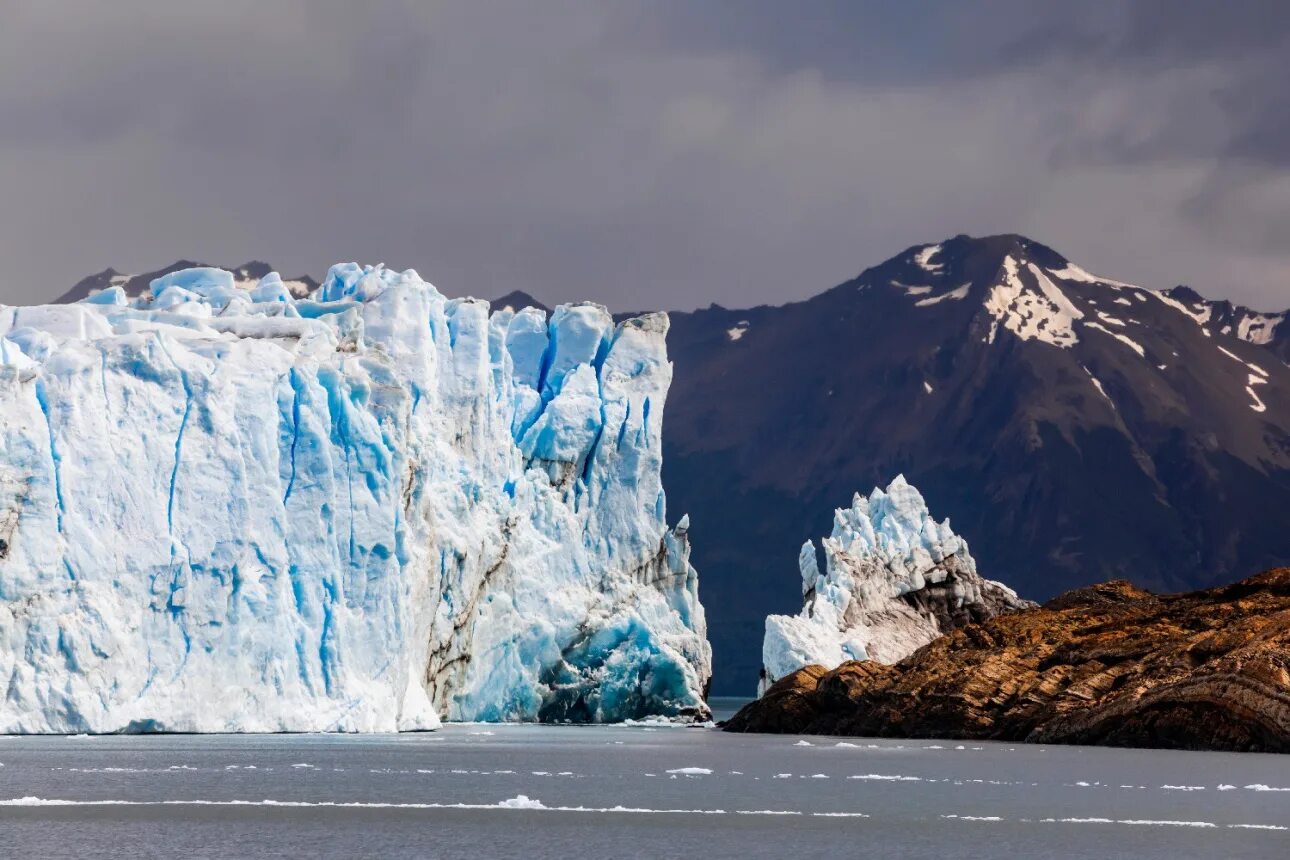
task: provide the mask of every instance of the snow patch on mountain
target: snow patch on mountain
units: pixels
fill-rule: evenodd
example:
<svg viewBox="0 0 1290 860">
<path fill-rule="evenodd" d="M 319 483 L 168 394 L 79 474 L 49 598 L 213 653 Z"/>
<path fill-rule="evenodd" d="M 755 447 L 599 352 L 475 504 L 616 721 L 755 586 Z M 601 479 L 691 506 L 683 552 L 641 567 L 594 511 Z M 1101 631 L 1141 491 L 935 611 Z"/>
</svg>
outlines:
<svg viewBox="0 0 1290 860">
<path fill-rule="evenodd" d="M 1148 292 L 1163 303 L 1187 316 L 1201 326 L 1208 322 L 1212 314 L 1212 308 L 1202 303 L 1197 309 L 1188 308 L 1186 305 L 1161 291 L 1153 291 Z"/>
<path fill-rule="evenodd" d="M 617 323 L 596 304 L 494 312 L 482 300 L 448 300 L 415 273 L 343 264 L 307 299 L 296 298 L 276 274 L 254 283 L 217 269 L 189 269 L 157 278 L 133 300 L 115 285 L 79 304 L 0 309 L 0 674 L 7 679 L 0 715 L 1 732 L 218 731 L 386 731 L 433 728 L 439 719 L 612 721 L 651 715 L 704 718 L 710 656 L 684 519 L 669 531 L 660 479 L 662 410 L 672 373 L 665 346 L 667 315 L 647 315 Z"/>
<path fill-rule="evenodd" d="M 917 266 L 931 274 L 938 275 L 943 271 L 944 267 L 943 263 L 934 263 L 930 261 L 940 253 L 943 247 L 939 244 L 924 247 L 915 253 L 914 260 Z"/>
<path fill-rule="evenodd" d="M 1113 331 L 1096 322 L 1089 321 L 1083 324 L 1087 327 L 1107 334 L 1129 347 L 1141 357 L 1145 357 L 1145 350 L 1143 346 L 1128 336 L 1118 332 Z"/>
<path fill-rule="evenodd" d="M 1085 366 L 1081 365 L 1082 368 L 1089 377 L 1092 383 L 1100 395 L 1115 409 L 1115 404 L 1106 391 L 1101 381 Z"/>
<path fill-rule="evenodd" d="M 985 306 L 994 319 L 987 341 L 993 344 L 999 324 L 1023 340 L 1036 340 L 1063 348 L 1070 348 L 1080 341 L 1073 327 L 1076 320 L 1082 319 L 1084 315 L 1042 271 L 1032 263 L 1026 263 L 1026 270 L 1033 280 L 1033 288 L 1023 280 L 1021 265 L 1013 256 L 1006 256 L 1003 262 L 1002 282 L 992 287 Z"/>
<path fill-rule="evenodd" d="M 822 542 L 826 570 L 820 571 L 816 546 L 808 539 L 798 555 L 805 605 L 797 616 L 771 615 L 766 618 L 761 693 L 777 680 L 806 665 L 816 664 L 831 668 L 851 659 L 894 663 L 953 628 L 1029 604 L 1004 585 L 980 578 L 965 540 L 952 531 L 948 519 L 938 524 L 931 516 L 922 495 L 900 475 L 885 489 L 875 488 L 868 497 L 856 493 L 850 507 L 836 510 L 832 534 Z"/>
<path fill-rule="evenodd" d="M 1072 262 L 1067 261 L 1062 268 L 1048 269 L 1051 275 L 1062 280 L 1074 281 L 1083 283 L 1108 286 L 1118 289 L 1124 288 L 1137 290 L 1141 288 L 1133 284 L 1106 278 L 1092 274 Z"/>
<path fill-rule="evenodd" d="M 1236 336 L 1241 340 L 1260 345 L 1270 343 L 1279 325 L 1283 323 L 1286 317 L 1285 313 L 1272 315 L 1256 313 L 1251 313 L 1242 317 L 1237 324 Z"/>
<path fill-rule="evenodd" d="M 961 300 L 966 298 L 970 290 L 971 284 L 968 283 L 943 294 L 921 299 L 915 302 L 915 306 L 922 307 L 934 305 L 946 300 Z"/>
<path fill-rule="evenodd" d="M 1246 391 L 1252 401 L 1250 408 L 1254 411 L 1261 413 L 1266 411 L 1267 407 L 1254 390 L 1255 385 L 1267 384 L 1267 379 L 1251 372 L 1248 377 Z"/>
<path fill-rule="evenodd" d="M 925 285 L 913 286 L 905 284 L 899 281 L 893 280 L 890 285 L 902 290 L 909 296 L 923 296 L 929 294 L 933 288 Z"/>
</svg>

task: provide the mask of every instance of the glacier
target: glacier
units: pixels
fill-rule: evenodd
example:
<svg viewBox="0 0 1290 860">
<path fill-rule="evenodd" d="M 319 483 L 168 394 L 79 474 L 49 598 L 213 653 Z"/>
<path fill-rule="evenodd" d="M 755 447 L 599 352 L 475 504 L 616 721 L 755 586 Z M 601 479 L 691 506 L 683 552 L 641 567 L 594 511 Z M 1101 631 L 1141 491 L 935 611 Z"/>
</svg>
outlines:
<svg viewBox="0 0 1290 860">
<path fill-rule="evenodd" d="M 826 568 L 821 572 L 816 545 L 808 539 L 798 554 L 805 606 L 797 616 L 773 615 L 766 617 L 759 696 L 775 682 L 808 664 L 833 669 L 845 661 L 862 660 L 895 663 L 954 628 L 987 619 L 1002 612 L 1033 606 L 1005 585 L 980 577 L 966 541 L 952 530 L 948 519 L 936 523 L 919 491 L 898 475 L 885 489 L 875 488 L 867 497 L 857 492 L 849 508 L 836 509 L 831 537 L 821 540 Z"/>
<path fill-rule="evenodd" d="M 349 263 L 334 266 L 313 295 L 295 299 L 276 272 L 249 284 L 220 269 L 188 269 L 159 278 L 137 299 L 113 286 L 72 305 L 0 307 L 0 678 L 0 733 L 389 731 L 433 729 L 442 720 L 603 722 L 650 716 L 705 720 L 711 656 L 684 517 L 669 530 L 660 476 L 662 411 L 672 372 L 666 353 L 667 315 L 649 314 L 618 322 L 598 304 L 491 311 L 487 301 L 447 298 L 417 274 Z"/>
</svg>

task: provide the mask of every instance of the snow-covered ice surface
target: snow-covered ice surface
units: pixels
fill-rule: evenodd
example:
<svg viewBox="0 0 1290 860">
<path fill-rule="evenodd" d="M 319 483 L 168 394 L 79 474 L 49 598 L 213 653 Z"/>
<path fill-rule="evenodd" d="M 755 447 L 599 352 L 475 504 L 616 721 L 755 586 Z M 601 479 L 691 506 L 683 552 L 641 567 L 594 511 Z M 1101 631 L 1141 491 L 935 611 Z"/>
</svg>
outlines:
<svg viewBox="0 0 1290 860">
<path fill-rule="evenodd" d="M 323 857 L 666 857 L 837 857 L 840 845 L 861 845 L 876 857 L 987 857 L 1208 858 L 1283 856 L 1290 825 L 1290 794 L 1282 757 L 984 743 L 936 744 L 925 741 L 814 738 L 810 746 L 796 746 L 797 736 L 727 734 L 715 730 L 503 725 L 480 737 L 468 726 L 449 725 L 433 734 L 362 735 L 94 737 L 71 745 L 59 737 L 0 739 L 0 814 L 8 856 L 100 856 L 106 845 L 124 856 L 262 857 L 287 853 Z"/>
<path fill-rule="evenodd" d="M 851 659 L 894 663 L 961 623 L 988 618 L 1001 611 L 1030 605 L 1006 586 L 980 577 L 966 541 L 952 530 L 948 520 L 937 524 L 920 493 L 898 475 L 886 489 L 875 488 L 868 497 L 856 493 L 850 507 L 836 510 L 832 535 L 822 541 L 826 569 L 821 573 L 816 546 L 808 539 L 798 556 L 805 605 L 797 616 L 771 615 L 766 619 L 761 690 L 805 665 L 816 664 L 831 668 Z"/>
<path fill-rule="evenodd" d="M 702 694 L 710 672 L 710 654 L 684 519 L 669 531 L 660 479 L 662 410 L 672 373 L 665 349 L 666 315 L 646 315 L 617 324 L 596 304 L 491 312 L 485 301 L 447 299 L 415 273 L 343 264 L 307 299 L 295 299 L 275 273 L 249 285 L 218 269 L 190 269 L 157 279 L 147 294 L 131 301 L 115 286 L 74 305 L 0 308 L 0 672 L 0 732 L 222 731 L 385 731 L 434 728 L 440 719 L 608 721 L 635 717 L 707 717 Z"/>
</svg>

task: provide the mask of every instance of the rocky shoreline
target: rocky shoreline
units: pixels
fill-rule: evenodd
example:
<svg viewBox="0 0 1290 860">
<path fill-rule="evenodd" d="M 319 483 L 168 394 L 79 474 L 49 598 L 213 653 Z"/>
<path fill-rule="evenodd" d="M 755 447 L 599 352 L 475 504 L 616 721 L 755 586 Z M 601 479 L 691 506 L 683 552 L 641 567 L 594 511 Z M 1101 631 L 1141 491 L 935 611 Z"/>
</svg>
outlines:
<svg viewBox="0 0 1290 860">
<path fill-rule="evenodd" d="M 1290 752 L 1290 568 L 1281 567 L 1225 587 L 1175 595 L 1156 595 L 1119 580 L 1069 592 L 1037 607 L 995 617 L 942 636 L 895 665 L 852 661 L 831 670 L 809 665 L 785 677 L 723 725 L 726 731 L 934 738 L 1239 751 Z"/>
</svg>

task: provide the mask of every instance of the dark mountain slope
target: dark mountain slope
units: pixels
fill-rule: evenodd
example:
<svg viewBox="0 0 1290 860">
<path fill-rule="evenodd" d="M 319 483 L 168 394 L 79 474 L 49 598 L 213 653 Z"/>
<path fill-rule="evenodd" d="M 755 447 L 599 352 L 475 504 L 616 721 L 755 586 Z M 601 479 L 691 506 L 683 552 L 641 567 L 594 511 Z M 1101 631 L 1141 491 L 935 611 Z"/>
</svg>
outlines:
<svg viewBox="0 0 1290 860">
<path fill-rule="evenodd" d="M 800 606 L 795 557 L 803 539 L 829 533 L 833 508 L 902 472 L 969 538 L 982 571 L 1037 600 L 1091 582 L 1121 577 L 1160 591 L 1206 587 L 1290 560 L 1290 370 L 1268 347 L 1205 327 L 1177 297 L 1096 279 L 1050 249 L 1019 236 L 960 238 L 912 249 L 805 303 L 734 311 L 717 307 L 673 315 L 669 347 L 677 369 L 666 415 L 664 475 L 672 511 L 689 511 L 717 663 L 717 692 L 748 692 L 756 682 L 763 617 Z"/>
</svg>

